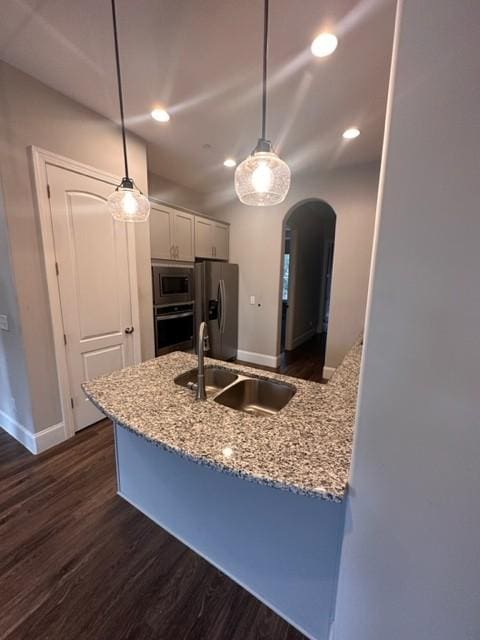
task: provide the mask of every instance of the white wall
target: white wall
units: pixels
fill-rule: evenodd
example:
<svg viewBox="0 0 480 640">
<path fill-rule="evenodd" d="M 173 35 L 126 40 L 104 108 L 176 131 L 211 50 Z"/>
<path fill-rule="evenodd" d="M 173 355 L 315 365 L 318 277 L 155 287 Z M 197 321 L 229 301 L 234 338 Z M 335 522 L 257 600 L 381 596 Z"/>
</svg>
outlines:
<svg viewBox="0 0 480 640">
<path fill-rule="evenodd" d="M 480 81 L 480 3 L 476 0 L 404 0 L 401 18 L 397 25 L 398 49 L 390 108 L 390 132 L 382 169 L 383 182 L 363 368 L 348 511 L 341 563 L 335 640 L 473 640 L 480 637 L 480 381 L 480 207 Z"/>
<path fill-rule="evenodd" d="M 363 329 L 374 224 L 379 168 L 377 162 L 300 178 L 293 173 L 291 190 L 285 202 L 278 206 L 262 208 L 248 207 L 238 202 L 229 191 L 227 202 L 220 204 L 212 200 L 211 206 L 218 218 L 230 221 L 230 261 L 240 264 L 239 315 L 239 351 L 265 354 L 274 358 L 279 353 L 280 289 L 282 248 L 282 226 L 285 215 L 297 202 L 309 198 L 321 198 L 331 205 L 337 215 L 331 308 L 326 359 L 326 365 L 336 368 Z M 249 305 L 249 295 L 255 295 L 261 307 Z"/>
<path fill-rule="evenodd" d="M 16 395 L 17 417 L 26 429 L 38 431 L 62 421 L 56 372 L 51 324 L 39 226 L 34 209 L 32 185 L 27 149 L 29 145 L 35 145 L 114 174 L 123 175 L 120 131 L 116 125 L 5 63 L 0 62 L 0 171 L 2 178 L 4 205 L 11 252 L 11 270 L 14 274 L 18 309 L 16 314 L 13 304 L 12 279 L 7 275 L 8 304 L 2 301 L 11 317 L 12 329 L 11 333 L 1 332 L 1 348 L 8 358 L 7 364 L 0 360 L 1 380 L 8 379 L 10 388 Z M 150 257 L 148 225 L 137 225 L 137 267 L 140 286 L 140 306 L 143 343 L 153 343 L 151 288 L 149 270 Z M 132 174 L 142 190 L 147 190 L 146 146 L 140 139 L 129 136 L 129 160 Z M 13 392 L 1 389 L 1 407 L 11 406 L 10 396 Z M 26 358 L 26 381 L 22 363 L 22 357 Z M 2 257 L 2 279 L 7 258 Z"/>
<path fill-rule="evenodd" d="M 148 182 L 149 196 L 173 206 L 178 206 L 202 213 L 206 213 L 206 196 L 202 193 L 183 186 L 173 182 L 159 175 L 149 171 L 148 174 Z"/>
<path fill-rule="evenodd" d="M 0 192 L 0 314 L 7 316 L 9 330 L 0 330 L 0 425 L 5 425 L 7 420 L 12 431 L 15 427 L 15 423 L 23 425 L 30 431 L 33 427 L 28 380 L 18 307 L 16 296 L 14 276 L 11 266 L 8 231 L 1 191 Z"/>
</svg>

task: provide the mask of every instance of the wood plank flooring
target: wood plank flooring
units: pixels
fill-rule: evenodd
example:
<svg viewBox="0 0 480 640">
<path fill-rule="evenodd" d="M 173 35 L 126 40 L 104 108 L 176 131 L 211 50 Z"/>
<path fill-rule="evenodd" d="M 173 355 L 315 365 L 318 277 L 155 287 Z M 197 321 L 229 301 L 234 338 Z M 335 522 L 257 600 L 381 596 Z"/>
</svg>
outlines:
<svg viewBox="0 0 480 640">
<path fill-rule="evenodd" d="M 116 495 L 112 425 L 106 420 L 82 431 L 69 441 L 35 457 L 0 429 L 0 640 L 300 640 L 304 637 L 252 596 Z"/>
</svg>

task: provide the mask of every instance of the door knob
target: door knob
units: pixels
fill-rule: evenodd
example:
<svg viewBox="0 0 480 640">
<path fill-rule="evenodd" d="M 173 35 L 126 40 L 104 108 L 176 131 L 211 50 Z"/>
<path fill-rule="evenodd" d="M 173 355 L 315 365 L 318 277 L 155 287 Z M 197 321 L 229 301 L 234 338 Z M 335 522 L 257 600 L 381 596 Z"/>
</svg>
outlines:
<svg viewBox="0 0 480 640">
<path fill-rule="evenodd" d="M 125 330 L 125 334 L 132 334 L 134 332 L 134 328 L 133 326 L 131 327 L 127 327 Z"/>
</svg>

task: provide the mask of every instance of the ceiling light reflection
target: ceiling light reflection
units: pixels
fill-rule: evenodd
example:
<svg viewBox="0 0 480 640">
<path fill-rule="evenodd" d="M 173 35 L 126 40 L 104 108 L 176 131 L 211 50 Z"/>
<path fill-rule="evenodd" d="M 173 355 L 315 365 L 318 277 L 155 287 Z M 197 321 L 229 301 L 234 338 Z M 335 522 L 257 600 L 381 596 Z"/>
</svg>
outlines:
<svg viewBox="0 0 480 640">
<path fill-rule="evenodd" d="M 311 50 L 312 54 L 316 57 L 326 57 L 332 54 L 336 49 L 338 45 L 338 41 L 337 37 L 333 34 L 329 33 L 322 33 L 313 40 L 311 46 Z"/>
</svg>

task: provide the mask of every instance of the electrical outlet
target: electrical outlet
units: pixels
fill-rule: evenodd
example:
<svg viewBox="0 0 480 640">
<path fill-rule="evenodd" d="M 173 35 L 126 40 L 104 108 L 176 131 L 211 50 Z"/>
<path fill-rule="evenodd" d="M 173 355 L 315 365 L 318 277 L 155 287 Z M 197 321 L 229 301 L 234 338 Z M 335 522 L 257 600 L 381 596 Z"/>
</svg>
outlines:
<svg viewBox="0 0 480 640">
<path fill-rule="evenodd" d="M 7 331 L 8 331 L 9 327 L 8 326 L 8 319 L 7 315 L 0 315 L 0 329 Z"/>
</svg>

